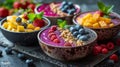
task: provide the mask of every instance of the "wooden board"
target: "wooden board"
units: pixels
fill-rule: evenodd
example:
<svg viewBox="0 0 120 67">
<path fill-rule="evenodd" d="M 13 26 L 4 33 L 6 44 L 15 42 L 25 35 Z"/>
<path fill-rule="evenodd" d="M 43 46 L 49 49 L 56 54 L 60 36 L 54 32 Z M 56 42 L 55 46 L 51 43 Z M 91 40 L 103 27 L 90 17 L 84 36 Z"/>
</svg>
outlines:
<svg viewBox="0 0 120 67">
<path fill-rule="evenodd" d="M 120 47 L 115 46 L 115 49 L 111 51 L 107 54 L 101 54 L 97 56 L 94 56 L 90 55 L 82 59 L 70 62 L 68 62 L 56 60 L 48 56 L 43 52 L 39 46 L 40 45 L 32 47 L 27 47 L 16 44 L 18 45 L 16 45 L 12 43 L 7 40 L 1 35 L 0 36 L 0 45 L 3 46 L 12 46 L 10 47 L 14 46 L 13 49 L 17 51 L 21 52 L 32 57 L 45 61 L 58 66 L 63 67 L 80 67 L 78 66 L 83 67 L 92 67 L 99 63 L 105 59 L 109 56 L 114 53 L 118 50 L 120 49 Z"/>
</svg>

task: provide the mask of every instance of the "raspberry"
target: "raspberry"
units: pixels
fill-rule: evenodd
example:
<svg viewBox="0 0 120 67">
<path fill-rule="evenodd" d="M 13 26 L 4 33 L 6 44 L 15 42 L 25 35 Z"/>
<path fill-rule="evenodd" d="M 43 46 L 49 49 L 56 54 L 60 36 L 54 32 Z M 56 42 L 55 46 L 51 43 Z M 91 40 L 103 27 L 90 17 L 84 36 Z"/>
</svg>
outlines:
<svg viewBox="0 0 120 67">
<path fill-rule="evenodd" d="M 67 42 L 63 45 L 66 46 L 73 46 L 68 42 Z"/>
<path fill-rule="evenodd" d="M 109 57 L 110 59 L 115 61 L 116 63 L 118 60 L 118 56 L 115 54 L 114 54 Z"/>
<path fill-rule="evenodd" d="M 53 33 L 54 31 L 53 30 L 49 30 L 48 33 Z"/>
<path fill-rule="evenodd" d="M 95 47 L 94 45 L 93 52 L 94 55 L 99 55 L 97 54 L 101 53 L 102 47 L 98 45 L 96 45 Z"/>
<path fill-rule="evenodd" d="M 49 33 L 48 36 L 49 37 L 51 38 L 52 35 L 56 35 L 56 34 L 52 32 L 53 33 Z"/>
<path fill-rule="evenodd" d="M 103 48 L 101 49 L 106 48 L 108 47 L 104 44 L 99 45 Z"/>
<path fill-rule="evenodd" d="M 94 51 L 98 51 L 96 52 L 101 53 L 102 47 L 100 46 L 95 46 L 94 49 Z"/>
<path fill-rule="evenodd" d="M 117 43 L 115 44 L 120 46 L 120 38 L 118 38 L 116 42 Z"/>
<path fill-rule="evenodd" d="M 102 51 L 103 54 L 107 54 L 108 53 L 108 49 L 107 48 L 103 48 Z"/>
<path fill-rule="evenodd" d="M 54 39 L 53 42 L 58 43 L 60 43 L 59 39 Z"/>
<path fill-rule="evenodd" d="M 57 30 L 57 26 L 51 26 L 51 30 L 56 31 Z"/>
<path fill-rule="evenodd" d="M 107 48 L 110 50 L 114 49 L 114 43 L 110 42 L 107 43 Z"/>
<path fill-rule="evenodd" d="M 50 39 L 52 40 L 50 41 L 54 41 L 55 38 L 56 40 L 57 36 L 56 35 L 52 35 Z"/>
</svg>

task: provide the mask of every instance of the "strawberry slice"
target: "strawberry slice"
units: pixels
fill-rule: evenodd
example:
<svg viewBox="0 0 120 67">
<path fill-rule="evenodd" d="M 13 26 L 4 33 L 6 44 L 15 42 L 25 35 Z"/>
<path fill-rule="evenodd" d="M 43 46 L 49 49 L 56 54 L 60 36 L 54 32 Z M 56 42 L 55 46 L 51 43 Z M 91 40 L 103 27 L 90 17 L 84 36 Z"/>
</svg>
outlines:
<svg viewBox="0 0 120 67">
<path fill-rule="evenodd" d="M 45 26 L 45 24 L 44 20 L 40 19 L 36 19 L 33 21 L 33 25 L 37 27 L 41 27 Z"/>
<path fill-rule="evenodd" d="M 56 35 L 52 35 L 52 36 L 50 37 L 51 41 L 55 42 L 53 41 L 58 37 Z"/>
</svg>

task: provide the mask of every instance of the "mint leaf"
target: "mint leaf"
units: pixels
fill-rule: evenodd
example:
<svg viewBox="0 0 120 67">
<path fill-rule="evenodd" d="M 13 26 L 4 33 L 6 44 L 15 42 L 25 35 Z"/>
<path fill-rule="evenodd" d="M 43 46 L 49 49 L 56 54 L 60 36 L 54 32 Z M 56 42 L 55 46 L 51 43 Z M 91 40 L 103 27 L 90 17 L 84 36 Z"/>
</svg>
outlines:
<svg viewBox="0 0 120 67">
<path fill-rule="evenodd" d="M 110 11 L 111 13 L 114 6 L 113 5 L 111 6 L 106 6 L 103 2 L 99 2 L 97 3 L 99 10 L 101 10 L 104 14 L 109 15 L 110 13 Z"/>
<path fill-rule="evenodd" d="M 40 12 L 39 14 L 36 14 L 37 18 L 42 19 L 42 18 L 44 14 L 44 12 Z"/>
<path fill-rule="evenodd" d="M 107 10 L 107 14 L 109 14 L 112 10 L 114 6 L 114 5 L 110 6 L 109 6 Z"/>
<path fill-rule="evenodd" d="M 66 24 L 66 21 L 64 20 L 59 19 L 58 18 L 57 23 L 60 28 L 65 28 Z"/>
<path fill-rule="evenodd" d="M 103 11 L 105 10 L 105 6 L 103 2 L 98 2 L 97 4 L 100 10 Z"/>
<path fill-rule="evenodd" d="M 34 13 L 30 13 L 29 15 L 28 13 L 28 19 L 29 17 L 30 21 L 34 21 L 34 20 L 36 16 Z"/>
</svg>

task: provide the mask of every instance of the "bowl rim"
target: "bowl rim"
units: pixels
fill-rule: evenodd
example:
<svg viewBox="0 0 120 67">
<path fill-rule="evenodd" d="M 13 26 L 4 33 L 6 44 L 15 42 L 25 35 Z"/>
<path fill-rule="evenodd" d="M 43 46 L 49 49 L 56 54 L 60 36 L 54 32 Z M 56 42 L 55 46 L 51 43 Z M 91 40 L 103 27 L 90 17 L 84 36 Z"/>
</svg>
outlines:
<svg viewBox="0 0 120 67">
<path fill-rule="evenodd" d="M 72 15 L 60 17 L 61 16 L 54 16 L 56 17 L 52 16 L 47 16 L 43 15 L 46 17 L 51 18 L 60 18 L 71 17 L 80 13 L 81 12 L 81 8 L 78 4 L 74 4 L 75 6 L 76 7 L 80 10 L 76 13 Z M 40 14 L 39 13 L 37 10 L 39 6 L 36 6 L 34 10 L 36 14 Z M 46 4 L 51 4 L 49 3 L 43 3 Z M 53 3 L 57 3 L 55 2 L 50 2 Z M 57 2 L 60 3 L 62 2 Z"/>
<path fill-rule="evenodd" d="M 92 11 L 94 10 L 90 11 L 84 12 L 78 14 L 73 17 L 73 22 L 74 24 L 78 24 L 78 22 L 76 20 L 77 17 L 81 15 L 89 12 L 94 12 L 99 10 L 96 10 Z M 87 27 L 88 28 L 96 30 L 99 29 L 108 29 L 113 28 L 117 26 L 120 26 L 120 24 L 116 25 L 112 27 L 104 28 L 99 28 Z M 111 14 L 113 14 L 119 19 L 120 19 L 120 15 L 119 14 L 115 12 L 111 12 Z M 79 23 L 79 25 L 80 25 L 80 24 Z M 84 27 L 85 27 L 85 26 L 84 25 Z"/>
<path fill-rule="evenodd" d="M 16 32 L 10 31 L 4 28 L 3 27 L 2 25 L 7 18 L 2 19 L 0 22 L 0 29 L 4 30 L 11 33 L 17 33 L 18 34 L 23 33 L 27 33 L 25 34 L 30 33 L 39 32 L 41 30 L 46 28 L 50 26 L 51 23 L 50 20 L 49 20 L 45 17 L 42 18 L 46 21 L 48 22 L 46 22 L 47 24 L 47 25 L 41 28 L 39 28 L 41 29 L 36 31 L 30 32 Z"/>
<path fill-rule="evenodd" d="M 39 37 L 42 32 L 47 29 L 49 28 L 43 29 L 42 30 L 38 32 L 37 37 L 38 41 L 43 43 L 48 46 L 57 48 L 77 48 L 87 46 L 93 42 L 95 41 L 96 42 L 98 37 L 97 33 L 93 30 L 85 27 L 85 29 L 87 29 L 91 31 L 95 34 L 96 38 L 95 36 L 94 40 L 91 41 L 86 44 L 85 44 L 81 46 L 69 47 L 57 46 L 53 46 L 49 44 L 49 46 L 48 43 L 45 42 L 40 39 L 42 38 Z M 39 45 L 40 45 L 40 44 L 39 43 Z M 94 43 L 94 45 L 95 45 L 95 44 Z"/>
</svg>

